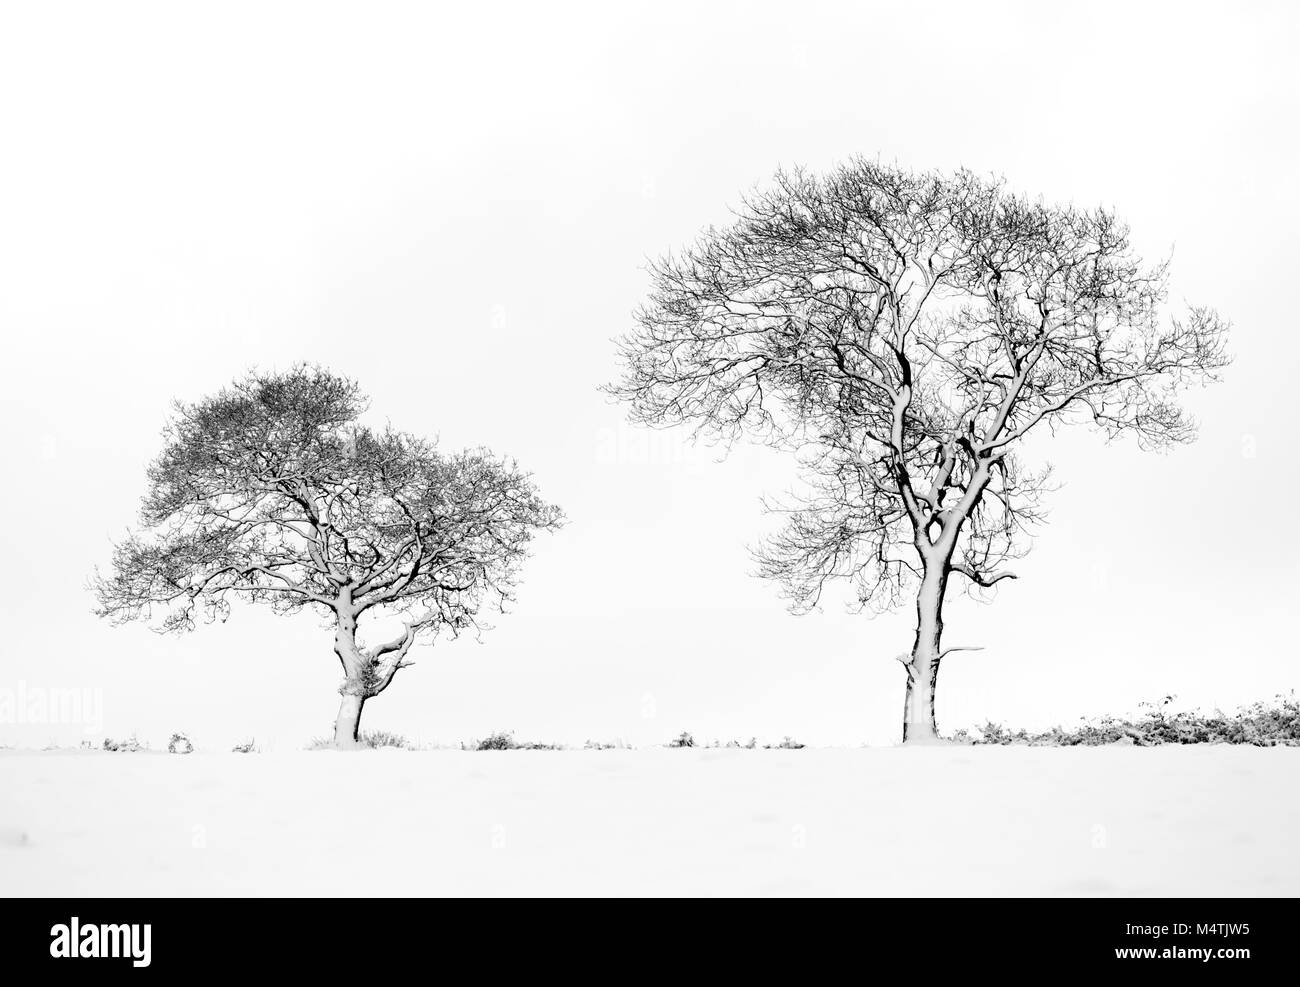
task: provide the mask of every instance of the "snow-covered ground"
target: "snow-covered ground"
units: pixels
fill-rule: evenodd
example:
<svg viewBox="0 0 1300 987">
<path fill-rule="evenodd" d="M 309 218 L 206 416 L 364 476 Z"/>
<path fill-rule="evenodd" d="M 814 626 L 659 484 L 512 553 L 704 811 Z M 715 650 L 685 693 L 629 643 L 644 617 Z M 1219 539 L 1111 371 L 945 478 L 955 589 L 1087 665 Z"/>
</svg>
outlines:
<svg viewBox="0 0 1300 987">
<path fill-rule="evenodd" d="M 722 750 L 493 751 L 398 751 L 195 754 L 0 751 L 0 892 L 9 895 L 847 894 L 852 895 L 1297 895 L 1300 887 L 1300 748 L 1194 747 Z"/>
</svg>

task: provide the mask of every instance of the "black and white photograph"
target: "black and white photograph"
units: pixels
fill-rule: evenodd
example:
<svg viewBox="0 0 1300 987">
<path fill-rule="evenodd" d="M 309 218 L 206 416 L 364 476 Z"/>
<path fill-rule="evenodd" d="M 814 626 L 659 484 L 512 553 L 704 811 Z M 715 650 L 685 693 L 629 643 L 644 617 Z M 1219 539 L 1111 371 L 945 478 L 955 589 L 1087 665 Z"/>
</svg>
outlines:
<svg viewBox="0 0 1300 987">
<path fill-rule="evenodd" d="M 0 1 L 0 321 L 4 342 L 0 698 L 0 892 L 15 915 L 2 950 L 82 973 L 201 970 L 167 916 L 274 916 L 293 898 L 305 922 L 359 902 L 376 935 L 412 936 L 423 899 L 854 899 L 880 912 L 878 950 L 897 933 L 943 939 L 918 923 L 927 906 L 970 916 L 981 959 L 937 956 L 968 970 L 1014 970 L 998 923 L 1077 915 L 1038 936 L 1057 963 L 1239 973 L 1283 956 L 1284 939 L 1266 935 L 1267 903 L 1300 895 L 1300 673 L 1296 641 L 1300 540 L 1287 500 L 1300 481 L 1294 426 L 1300 343 L 1293 312 L 1300 222 L 1300 7 L 1288 3 L 1028 2 L 249 3 Z"/>
</svg>

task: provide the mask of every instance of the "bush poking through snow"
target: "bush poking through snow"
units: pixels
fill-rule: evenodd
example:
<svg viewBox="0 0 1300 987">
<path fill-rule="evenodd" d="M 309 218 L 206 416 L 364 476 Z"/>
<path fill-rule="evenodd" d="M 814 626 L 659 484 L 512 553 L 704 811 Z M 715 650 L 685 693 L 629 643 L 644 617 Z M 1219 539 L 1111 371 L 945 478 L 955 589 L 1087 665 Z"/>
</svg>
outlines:
<svg viewBox="0 0 1300 987">
<path fill-rule="evenodd" d="M 716 739 L 703 746 L 712 749 L 737 749 L 754 750 L 760 747 L 756 737 L 751 737 L 748 742 L 742 743 L 735 739 L 724 742 Z M 801 749 L 806 746 L 787 735 L 778 743 L 760 745 L 764 750 L 787 749 L 793 750 Z M 698 746 L 691 734 L 684 734 L 667 746 L 674 747 L 689 747 Z"/>
<path fill-rule="evenodd" d="M 255 745 L 255 738 L 251 738 L 248 742 L 236 745 L 232 748 L 232 752 L 239 753 L 261 753 L 261 749 Z"/>
<path fill-rule="evenodd" d="M 136 752 L 148 749 L 141 745 L 134 734 L 128 740 L 122 741 L 117 741 L 110 738 L 105 738 L 101 747 L 106 751 L 121 752 Z"/>
<path fill-rule="evenodd" d="M 192 742 L 183 733 L 174 733 L 171 737 L 168 744 L 168 752 L 174 754 L 188 754 L 193 752 L 194 748 Z"/>
<path fill-rule="evenodd" d="M 514 749 L 516 745 L 512 733 L 499 731 L 491 734 L 487 737 L 471 744 L 472 749 L 480 751 L 491 750 L 505 750 Z"/>
<path fill-rule="evenodd" d="M 415 745 L 404 736 L 387 731 L 379 730 L 375 731 L 360 731 L 358 738 L 359 742 L 364 746 L 372 749 L 389 748 L 407 750 L 415 750 Z"/>
<path fill-rule="evenodd" d="M 417 746 L 405 737 L 388 731 L 379 730 L 377 731 L 361 731 L 358 736 L 358 747 L 368 749 L 389 748 L 407 750 L 416 750 Z M 322 737 L 311 740 L 307 746 L 307 750 L 332 750 L 338 748 L 333 739 L 328 737 Z"/>
<path fill-rule="evenodd" d="M 1157 703 L 1140 703 L 1143 714 L 1135 719 L 1106 716 L 1096 720 L 1083 719 L 1079 726 L 1069 729 L 1058 726 L 1046 731 L 1033 733 L 990 722 L 978 728 L 978 736 L 962 730 L 952 735 L 954 741 L 985 745 L 1090 746 L 1113 744 L 1153 745 L 1211 743 L 1300 746 L 1300 700 L 1292 693 L 1243 707 L 1230 715 L 1218 710 L 1209 715 L 1196 710 L 1169 712 L 1175 696 L 1167 696 Z"/>
<path fill-rule="evenodd" d="M 792 750 L 803 749 L 806 745 L 795 740 L 787 734 L 780 743 L 764 745 L 764 749 L 787 749 Z"/>
<path fill-rule="evenodd" d="M 692 748 L 696 746 L 695 740 L 689 732 L 683 731 L 680 735 L 669 742 L 668 747 L 673 748 Z"/>
<path fill-rule="evenodd" d="M 496 750 L 562 750 L 562 745 L 515 741 L 512 731 L 498 731 L 481 740 L 474 743 L 470 748 L 477 751 Z"/>
</svg>

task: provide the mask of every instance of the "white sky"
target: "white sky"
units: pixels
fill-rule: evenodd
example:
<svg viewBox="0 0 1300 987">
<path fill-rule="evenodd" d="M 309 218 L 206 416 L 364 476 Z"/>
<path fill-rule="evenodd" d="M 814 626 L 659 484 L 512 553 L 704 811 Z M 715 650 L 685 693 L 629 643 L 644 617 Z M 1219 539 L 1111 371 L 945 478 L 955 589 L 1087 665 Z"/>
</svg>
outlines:
<svg viewBox="0 0 1300 987">
<path fill-rule="evenodd" d="M 765 527 L 758 498 L 791 482 L 789 462 L 743 447 L 727 458 L 629 427 L 596 388 L 617 373 L 611 344 L 645 291 L 644 259 L 686 241 L 781 163 L 824 167 L 858 152 L 914 166 L 998 171 L 1023 192 L 1117 207 L 1151 257 L 1175 247 L 1173 294 L 1232 317 L 1236 360 L 1224 383 L 1188 399 L 1204 425 L 1198 444 L 1161 457 L 1076 432 L 1044 448 L 1063 482 L 1034 551 L 991 607 L 958 600 L 947 612 L 948 641 L 987 649 L 949 657 L 940 679 L 940 729 L 996 720 L 1041 727 L 1175 693 L 1186 704 L 1233 706 L 1299 686 L 1290 618 L 1297 599 L 1297 534 L 1286 504 L 1298 478 L 1292 409 L 1300 345 L 1291 314 L 1300 169 L 1297 7 L 1287 4 L 926 4 L 650 4 L 633 5 L 345 5 L 7 4 L 0 15 L 0 315 L 6 372 L 0 419 L 8 465 L 0 497 L 0 690 L 90 689 L 103 699 L 98 735 L 138 733 L 159 746 L 176 729 L 213 748 L 248 738 L 288 748 L 329 732 L 340 678 L 329 635 L 314 621 L 239 609 L 229 623 L 176 639 L 96 621 L 84 582 L 133 518 L 170 400 L 208 394 L 245 370 L 311 359 L 360 379 L 377 417 L 456 447 L 481 443 L 519 458 L 572 523 L 538 545 L 515 610 L 482 639 L 427 649 L 366 712 L 363 725 L 449 743 L 508 728 L 527 740 L 662 742 L 685 728 L 701 739 L 793 736 L 812 744 L 891 743 L 899 727 L 911 614 L 789 616 L 772 586 L 752 577 L 747 548 Z M 0 743 L 76 742 L 79 725 L 0 723 Z"/>
</svg>

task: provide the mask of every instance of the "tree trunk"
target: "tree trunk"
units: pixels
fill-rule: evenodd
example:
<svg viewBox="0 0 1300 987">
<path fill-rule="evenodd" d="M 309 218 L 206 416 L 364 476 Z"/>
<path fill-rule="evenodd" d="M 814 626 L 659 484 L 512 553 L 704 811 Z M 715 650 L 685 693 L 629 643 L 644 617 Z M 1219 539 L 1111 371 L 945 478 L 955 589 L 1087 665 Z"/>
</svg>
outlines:
<svg viewBox="0 0 1300 987">
<path fill-rule="evenodd" d="M 937 680 L 938 666 L 937 660 L 925 671 L 918 672 L 914 665 L 910 665 L 905 698 L 903 730 L 903 742 L 911 745 L 939 740 L 935 718 L 935 689 Z"/>
<path fill-rule="evenodd" d="M 907 681 L 904 710 L 903 743 L 908 744 L 934 742 L 939 739 L 935 718 L 935 694 L 941 654 L 940 643 L 942 632 L 942 609 L 948 574 L 946 565 L 940 563 L 926 569 L 917 598 L 917 630 L 914 645 L 907 666 Z"/>
<path fill-rule="evenodd" d="M 366 697 L 357 694 L 343 693 L 336 720 L 334 736 L 334 745 L 342 750 L 359 746 L 359 722 Z"/>
<path fill-rule="evenodd" d="M 334 735 L 334 746 L 343 749 L 357 748 L 358 744 L 360 715 L 369 691 L 365 676 L 366 662 L 356 642 L 356 614 L 351 605 L 350 591 L 346 590 L 340 597 L 337 613 L 334 650 L 340 661 L 344 674 L 344 682 L 340 690 L 341 700 L 336 720 Z"/>
</svg>

